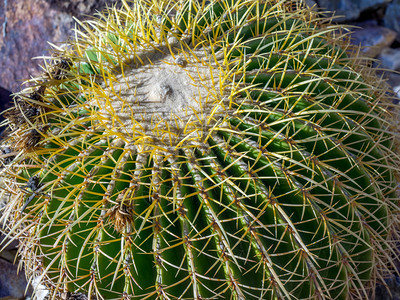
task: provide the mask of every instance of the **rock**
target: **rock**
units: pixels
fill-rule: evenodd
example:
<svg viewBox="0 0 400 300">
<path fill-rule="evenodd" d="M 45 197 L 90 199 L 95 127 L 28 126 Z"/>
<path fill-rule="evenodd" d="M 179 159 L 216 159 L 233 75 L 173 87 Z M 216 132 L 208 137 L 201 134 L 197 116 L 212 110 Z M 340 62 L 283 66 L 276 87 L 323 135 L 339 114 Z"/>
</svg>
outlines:
<svg viewBox="0 0 400 300">
<path fill-rule="evenodd" d="M 335 11 L 335 15 L 340 17 L 334 19 L 338 21 L 353 20 L 357 19 L 362 11 L 390 2 L 390 0 L 317 0 L 318 6 L 324 10 Z"/>
<path fill-rule="evenodd" d="M 400 48 L 384 48 L 378 57 L 379 60 L 380 58 L 381 63 L 380 67 L 387 69 L 393 70 L 400 71 Z"/>
<path fill-rule="evenodd" d="M 18 272 L 18 267 L 10 262 L 4 259 L 0 259 L 0 297 L 5 297 L 24 298 L 27 285 L 27 281 L 26 280 L 23 272 Z"/>
<path fill-rule="evenodd" d="M 1 296 L 2 297 L 14 297 L 19 298 L 24 297 L 25 291 L 27 284 L 24 273 L 21 269 L 18 273 L 18 267 L 14 264 L 16 256 L 17 250 L 17 241 L 13 241 L 10 243 L 5 239 L 4 235 L 0 235 L 0 249 L 4 249 L 0 253 L 0 300 L 2 300 Z"/>
<path fill-rule="evenodd" d="M 400 277 L 393 275 L 392 277 L 385 280 L 385 285 L 378 285 L 375 292 L 375 299 L 384 300 L 400 300 Z"/>
<path fill-rule="evenodd" d="M 4 251 L 0 252 L 0 259 L 2 258 L 9 261 L 10 262 L 14 262 L 17 249 L 18 242 L 16 240 L 9 242 L 11 241 L 7 239 L 6 240 L 4 235 L 0 233 L 0 249 L 4 249 L 2 250 Z"/>
<path fill-rule="evenodd" d="M 52 7 L 61 11 L 68 13 L 77 17 L 80 17 L 85 15 L 92 14 L 97 11 L 101 11 L 107 6 L 111 6 L 118 1 L 116 0 L 71 0 L 67 1 L 63 0 L 46 0 Z"/>
<path fill-rule="evenodd" d="M 40 279 L 41 278 L 37 277 L 33 279 L 32 284 L 35 290 L 35 300 L 42 300 L 49 299 L 49 297 L 47 297 L 49 293 L 48 289 L 42 284 L 40 283 Z"/>
<path fill-rule="evenodd" d="M 399 73 L 391 72 L 385 72 L 385 78 L 387 78 L 387 82 L 391 87 L 392 85 L 393 89 L 399 98 L 400 98 L 400 75 Z M 399 269 L 400 271 L 400 266 Z"/>
<path fill-rule="evenodd" d="M 400 85 L 396 86 L 394 86 L 393 89 L 397 97 L 400 98 Z"/>
<path fill-rule="evenodd" d="M 307 6 L 312 8 L 316 7 L 317 4 L 316 1 L 312 0 L 305 0 L 305 2 Z"/>
<path fill-rule="evenodd" d="M 0 253 L 0 259 L 3 259 L 10 262 L 14 262 L 15 258 L 17 254 L 17 250 L 16 248 L 14 249 L 9 249 L 11 250 L 5 249 L 7 250 L 2 250 Z M 12 247 L 8 246 L 6 246 L 10 248 Z"/>
<path fill-rule="evenodd" d="M 11 92 L 8 90 L 0 86 L 0 112 L 11 106 L 12 101 Z M 3 116 L 1 114 L 0 117 L 0 122 L 4 120 Z M 0 130 L 1 132 L 1 128 Z"/>
<path fill-rule="evenodd" d="M 390 29 L 383 27 L 375 25 L 372 23 L 364 23 L 360 24 L 355 24 L 364 28 L 352 30 L 351 39 L 351 43 L 357 46 L 361 45 L 363 55 L 369 57 L 374 58 L 380 54 L 383 49 L 388 47 L 395 41 L 396 37 L 396 32 Z"/>
<path fill-rule="evenodd" d="M 393 0 L 393 2 L 388 5 L 386 11 L 383 21 L 385 26 L 397 32 L 397 39 L 400 43 L 400 0 Z"/>
<path fill-rule="evenodd" d="M 93 13 L 98 10 L 102 11 L 105 5 L 110 5 L 117 0 L 73 0 L 69 1 L 59 0 L 14 0 L 10 1 L 0 1 L 0 70 L 0 85 L 13 92 L 20 90 L 21 83 L 30 77 L 41 71 L 38 65 L 42 61 L 37 59 L 32 60 L 33 57 L 48 55 L 49 46 L 48 41 L 55 44 L 65 41 L 72 34 L 72 30 L 74 23 L 72 16 L 83 18 L 84 15 Z"/>
<path fill-rule="evenodd" d="M 41 69 L 36 65 L 40 62 L 31 58 L 47 54 L 50 47 L 47 41 L 55 43 L 60 42 L 65 40 L 69 33 L 73 23 L 73 19 L 70 15 L 56 11 L 50 7 L 49 3 L 43 0 L 14 0 L 6 2 L 1 1 L 0 14 L 7 17 L 6 23 L 2 23 L 5 30 L 0 32 L 0 67 L 2 71 L 0 74 L 0 85 L 9 90 L 14 92 L 19 90 L 21 83 L 32 75 L 36 74 Z M 4 7 L 4 3 L 7 3 L 7 7 Z"/>
<path fill-rule="evenodd" d="M 377 80 L 384 81 L 379 83 L 379 85 L 385 84 L 389 85 L 392 89 L 392 91 L 389 90 L 386 95 L 391 99 L 393 104 L 395 104 L 400 105 L 400 73 L 398 72 L 394 72 L 390 70 L 386 70 L 382 68 L 378 65 L 378 67 L 376 70 L 376 74 L 377 78 L 380 78 Z M 400 118 L 397 118 L 398 126 L 398 130 L 400 133 Z M 400 272 L 400 261 L 395 263 L 398 264 L 398 269 Z"/>
</svg>

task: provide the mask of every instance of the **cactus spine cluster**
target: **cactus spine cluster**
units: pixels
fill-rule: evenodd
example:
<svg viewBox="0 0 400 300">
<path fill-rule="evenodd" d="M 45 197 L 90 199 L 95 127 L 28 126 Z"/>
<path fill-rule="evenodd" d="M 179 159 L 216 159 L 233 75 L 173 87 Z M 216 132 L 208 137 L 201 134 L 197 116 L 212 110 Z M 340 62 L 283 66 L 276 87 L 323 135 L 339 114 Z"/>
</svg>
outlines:
<svg viewBox="0 0 400 300">
<path fill-rule="evenodd" d="M 395 244 L 395 229 L 399 212 L 395 178 L 398 158 L 394 151 L 389 101 L 386 88 L 377 84 L 370 69 L 362 66 L 363 59 L 351 54 L 338 27 L 319 17 L 299 2 L 271 0 L 162 1 L 144 0 L 128 3 L 123 0 L 121 9 L 114 8 L 92 20 L 79 23 L 72 42 L 54 49 L 52 57 L 46 58 L 43 75 L 30 80 L 31 86 L 15 95 L 15 106 L 7 112 L 8 136 L 4 142 L 2 179 L 3 193 L 9 201 L 1 213 L 8 235 L 21 241 L 20 252 L 30 278 L 39 277 L 55 297 L 68 293 L 82 293 L 102 299 L 365 299 L 370 296 L 376 283 L 390 272 L 393 259 L 398 256 Z"/>
</svg>

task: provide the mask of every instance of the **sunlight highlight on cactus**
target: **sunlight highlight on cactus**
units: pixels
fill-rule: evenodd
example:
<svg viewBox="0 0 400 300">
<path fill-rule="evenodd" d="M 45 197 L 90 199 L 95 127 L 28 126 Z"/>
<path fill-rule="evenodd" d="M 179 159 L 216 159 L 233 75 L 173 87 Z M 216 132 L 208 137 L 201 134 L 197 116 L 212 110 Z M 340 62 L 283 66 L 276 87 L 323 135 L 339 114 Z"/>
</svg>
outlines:
<svg viewBox="0 0 400 300">
<path fill-rule="evenodd" d="M 83 293 L 103 299 L 366 299 L 373 293 L 375 284 L 390 273 L 398 256 L 395 231 L 399 214 L 396 175 L 399 162 L 395 147 L 390 100 L 387 87 L 376 79 L 363 58 L 351 51 L 339 27 L 318 16 L 299 2 L 270 0 L 168 1 L 142 0 L 124 3 L 121 9 L 112 8 L 88 22 L 79 22 L 72 41 L 62 46 L 56 46 L 51 57 L 45 58 L 43 74 L 29 81 L 32 86 L 15 95 L 15 106 L 6 112 L 9 135 L 4 142 L 2 179 L 3 196 L 10 197 L 1 217 L 9 236 L 19 240 L 21 257 L 30 278 L 39 277 L 55 298 L 64 293 Z"/>
</svg>

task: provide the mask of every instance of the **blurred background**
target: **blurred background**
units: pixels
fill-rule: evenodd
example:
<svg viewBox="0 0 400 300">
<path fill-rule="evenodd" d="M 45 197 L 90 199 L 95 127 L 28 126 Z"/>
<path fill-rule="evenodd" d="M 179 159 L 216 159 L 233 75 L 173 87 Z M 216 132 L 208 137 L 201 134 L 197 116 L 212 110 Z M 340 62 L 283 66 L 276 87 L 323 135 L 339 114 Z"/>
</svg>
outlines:
<svg viewBox="0 0 400 300">
<path fill-rule="evenodd" d="M 73 18 L 84 19 L 109 5 L 118 4 L 118 0 L 0 0 L 0 112 L 9 107 L 12 102 L 11 94 L 18 91 L 23 81 L 40 72 L 38 65 L 41 61 L 33 58 L 47 55 L 50 47 L 48 41 L 54 44 L 60 43 L 66 40 L 73 34 L 74 22 Z M 340 24 L 347 24 L 356 26 L 351 35 L 352 43 L 363 47 L 363 55 L 376 59 L 374 66 L 394 71 L 382 73 L 395 92 L 400 98 L 400 72 L 400 55 L 400 0 L 304 0 L 315 9 L 322 8 L 327 11 L 336 12 L 336 22 Z M 11 243 L 0 255 L 0 300 L 28 299 L 30 290 L 26 288 L 27 284 L 24 278 L 23 271 L 17 272 L 17 265 L 13 263 L 15 259 L 16 243 Z M 376 299 L 400 299 L 400 278 L 395 275 L 386 282 L 393 295 L 390 295 L 385 288 L 378 287 L 376 293 Z M 27 290 L 28 296 L 24 296 Z"/>
</svg>

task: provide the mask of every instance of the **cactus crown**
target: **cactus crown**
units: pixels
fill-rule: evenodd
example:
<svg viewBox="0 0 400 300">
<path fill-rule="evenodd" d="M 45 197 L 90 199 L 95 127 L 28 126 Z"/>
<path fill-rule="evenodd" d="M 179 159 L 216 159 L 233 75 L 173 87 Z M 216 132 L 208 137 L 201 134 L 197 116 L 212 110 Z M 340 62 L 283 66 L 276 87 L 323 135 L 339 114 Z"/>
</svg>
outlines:
<svg viewBox="0 0 400 300">
<path fill-rule="evenodd" d="M 371 70 L 362 66 L 362 58 L 349 55 L 349 49 L 338 27 L 317 16 L 298 2 L 271 0 L 168 1 L 144 0 L 128 3 L 122 0 L 122 9 L 111 8 L 91 21 L 80 22 L 73 41 L 53 50 L 53 56 L 45 59 L 44 74 L 29 81 L 33 85 L 15 95 L 15 106 L 7 112 L 9 135 L 3 144 L 2 191 L 9 199 L 1 217 L 9 235 L 21 241 L 20 251 L 29 276 L 39 277 L 55 297 L 64 292 L 83 293 L 105 299 L 250 299 L 367 298 L 378 280 L 388 275 L 398 255 L 394 235 L 399 212 L 395 175 L 399 164 L 394 149 L 387 88 L 376 83 Z"/>
</svg>

